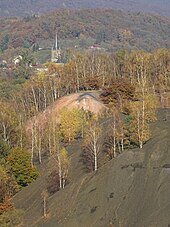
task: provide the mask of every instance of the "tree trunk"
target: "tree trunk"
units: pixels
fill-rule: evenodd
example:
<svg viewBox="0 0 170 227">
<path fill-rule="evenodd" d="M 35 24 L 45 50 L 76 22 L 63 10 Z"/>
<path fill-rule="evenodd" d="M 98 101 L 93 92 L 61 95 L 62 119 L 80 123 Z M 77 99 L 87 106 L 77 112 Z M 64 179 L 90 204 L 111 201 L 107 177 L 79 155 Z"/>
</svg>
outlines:
<svg viewBox="0 0 170 227">
<path fill-rule="evenodd" d="M 124 139 L 122 137 L 121 142 L 121 150 L 123 153 L 124 149 Z"/>
<path fill-rule="evenodd" d="M 58 164 L 59 178 L 59 187 L 61 190 L 62 186 L 62 172 L 61 163 L 60 154 L 60 150 L 58 150 L 57 159 L 58 157 Z"/>
<path fill-rule="evenodd" d="M 98 167 L 97 164 L 97 146 L 96 135 L 94 131 L 93 133 L 93 140 L 94 138 L 93 145 L 94 159 L 94 170 L 96 171 Z"/>
<path fill-rule="evenodd" d="M 48 139 L 49 150 L 50 156 L 52 154 L 51 143 L 51 135 L 49 130 Z"/>
<path fill-rule="evenodd" d="M 34 157 L 34 126 L 32 123 L 32 141 L 31 154 L 31 163 L 32 169 L 34 165 L 33 161 Z"/>
<path fill-rule="evenodd" d="M 9 141 L 8 140 L 6 126 L 4 122 L 2 123 L 3 129 L 3 137 L 5 142 Z"/>
<path fill-rule="evenodd" d="M 22 116 L 20 114 L 20 120 L 19 124 L 20 128 L 20 146 L 22 150 L 23 147 L 23 136 L 22 123 Z"/>
<path fill-rule="evenodd" d="M 39 162 L 41 165 L 42 161 L 42 153 L 41 155 L 42 141 L 41 137 L 40 126 L 38 129 L 39 134 L 38 132 L 38 138 L 39 136 L 38 141 L 38 154 Z"/>
<path fill-rule="evenodd" d="M 38 112 L 38 106 L 37 102 L 34 88 L 32 86 L 32 92 L 35 106 L 36 112 Z"/>
<path fill-rule="evenodd" d="M 113 126 L 113 154 L 115 158 L 116 156 L 116 118 L 115 120 L 116 117 L 114 113 L 114 117 L 113 115 L 114 119 Z"/>
<path fill-rule="evenodd" d="M 47 211 L 46 200 L 46 196 L 44 194 L 43 199 L 43 214 L 46 219 L 47 216 Z"/>
</svg>

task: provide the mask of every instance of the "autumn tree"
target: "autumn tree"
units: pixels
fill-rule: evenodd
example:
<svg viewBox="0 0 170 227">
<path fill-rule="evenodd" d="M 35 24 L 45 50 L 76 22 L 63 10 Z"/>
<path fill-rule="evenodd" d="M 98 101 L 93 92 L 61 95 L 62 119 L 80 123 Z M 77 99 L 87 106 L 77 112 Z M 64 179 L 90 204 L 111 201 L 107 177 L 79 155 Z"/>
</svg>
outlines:
<svg viewBox="0 0 170 227">
<path fill-rule="evenodd" d="M 130 114 L 132 117 L 131 123 L 130 124 L 132 137 L 134 141 L 138 144 L 140 148 L 143 148 L 143 145 L 150 137 L 149 123 L 155 120 L 156 120 L 156 116 L 155 112 L 156 108 L 156 101 L 154 96 L 152 95 L 148 95 L 144 97 L 145 99 L 145 105 L 143 108 L 143 101 L 137 101 L 130 104 Z"/>
<path fill-rule="evenodd" d="M 67 140 L 69 143 L 74 140 L 76 136 L 77 136 L 79 135 L 77 134 L 82 132 L 82 128 L 85 123 L 84 118 L 84 111 L 79 109 L 70 109 L 64 108 L 61 113 L 60 118 L 60 126 L 61 132 L 66 142 Z"/>
<path fill-rule="evenodd" d="M 133 85 L 126 79 L 122 78 L 118 78 L 116 79 L 112 79 L 109 86 L 107 86 L 103 87 L 102 92 L 100 95 L 101 100 L 107 105 L 111 108 L 115 107 L 115 106 L 120 109 L 121 112 L 123 112 L 126 106 L 126 102 L 134 99 L 135 89 Z"/>
<path fill-rule="evenodd" d="M 62 134 L 58 120 L 56 116 L 52 114 L 51 115 L 51 119 L 49 119 L 46 131 L 47 137 L 47 142 L 50 155 L 55 161 L 54 165 L 55 167 L 56 173 L 58 180 L 59 189 L 61 189 L 65 187 L 66 181 L 68 175 L 69 163 L 69 159 L 68 154 L 65 148 L 63 147 L 62 146 Z M 50 176 L 53 177 L 53 175 Z"/>
<path fill-rule="evenodd" d="M 0 167 L 0 215 L 2 215 L 2 214 L 10 209 L 14 208 L 13 207 L 11 200 L 11 197 L 18 191 L 18 187 L 17 184 L 13 178 L 8 174 L 6 169 L 1 166 Z"/>
<path fill-rule="evenodd" d="M 69 158 L 67 150 L 63 147 L 60 151 L 61 168 L 61 176 L 59 176 L 60 178 L 60 188 L 65 188 L 66 183 L 68 179 L 68 175 L 70 164 L 70 158 Z"/>
<path fill-rule="evenodd" d="M 147 140 L 149 135 L 147 135 L 148 129 L 147 131 L 148 126 L 149 118 L 153 117 L 153 119 L 149 119 L 154 121 L 155 117 L 153 113 L 155 112 L 156 105 L 153 88 L 150 84 L 151 78 L 150 69 L 150 65 L 149 63 L 151 56 L 150 54 L 142 52 L 137 52 L 135 56 L 136 56 L 136 59 L 134 63 L 134 67 L 136 72 L 136 97 L 138 101 L 134 103 L 132 108 L 134 111 L 132 115 L 136 117 L 133 118 L 136 119 L 137 133 L 138 137 L 139 147 L 142 148 L 143 146 L 143 142 Z"/>
<path fill-rule="evenodd" d="M 0 226 L 4 227 L 7 226 L 17 226 L 21 224 L 23 220 L 23 218 L 22 220 L 23 214 L 24 212 L 22 210 L 14 209 L 16 208 L 11 208 L 1 214 L 0 217 Z"/>
</svg>

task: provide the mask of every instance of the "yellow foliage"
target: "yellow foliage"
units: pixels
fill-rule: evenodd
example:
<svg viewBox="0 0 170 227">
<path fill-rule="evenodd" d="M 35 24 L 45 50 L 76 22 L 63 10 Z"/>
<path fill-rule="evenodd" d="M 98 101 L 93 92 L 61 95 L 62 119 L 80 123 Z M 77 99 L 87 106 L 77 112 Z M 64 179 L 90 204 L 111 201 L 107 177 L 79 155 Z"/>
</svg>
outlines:
<svg viewBox="0 0 170 227">
<path fill-rule="evenodd" d="M 61 132 L 63 135 L 65 140 L 69 140 L 67 141 L 69 142 L 73 141 L 77 134 L 80 132 L 83 125 L 85 123 L 82 110 L 76 109 L 68 110 L 70 109 L 64 108 L 61 113 L 60 126 Z"/>
<path fill-rule="evenodd" d="M 67 150 L 63 147 L 60 152 L 60 157 L 62 166 L 68 167 L 70 162 Z"/>
</svg>

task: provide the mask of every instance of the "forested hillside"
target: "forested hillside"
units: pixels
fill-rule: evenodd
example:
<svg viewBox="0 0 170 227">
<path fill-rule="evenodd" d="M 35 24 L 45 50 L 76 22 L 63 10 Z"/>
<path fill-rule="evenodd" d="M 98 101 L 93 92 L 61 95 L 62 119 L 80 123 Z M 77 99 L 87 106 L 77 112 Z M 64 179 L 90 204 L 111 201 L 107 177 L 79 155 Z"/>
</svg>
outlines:
<svg viewBox="0 0 170 227">
<path fill-rule="evenodd" d="M 169 226 L 170 220 L 169 182 L 170 158 L 169 146 L 170 102 L 170 19 L 163 17 L 140 13 L 132 13 L 107 9 L 64 9 L 51 12 L 45 15 L 31 15 L 20 18 L 0 18 L 0 226 L 33 226 L 88 227 L 121 226 L 142 227 Z M 59 45 L 61 54 L 59 63 L 50 61 L 51 48 L 58 31 Z M 31 4 L 36 11 L 41 1 L 30 0 L 22 8 L 28 7 L 28 14 Z M 1 1 L 1 5 L 11 3 L 10 7 L 16 11 L 17 1 Z M 48 1 L 49 7 L 55 1 Z"/>
<path fill-rule="evenodd" d="M 131 49 L 140 48 L 138 49 L 152 50 L 156 48 L 170 48 L 170 20 L 152 15 L 147 15 L 140 13 L 126 13 L 121 11 L 107 10 L 61 10 L 63 11 L 58 11 L 39 17 L 27 17 L 20 20 L 15 18 L 11 19 L 0 19 L 0 47 L 2 52 L 8 49 L 20 47 L 30 47 L 34 44 L 37 44 L 43 48 L 50 48 L 55 37 L 56 30 L 58 31 L 60 44 L 61 48 L 79 48 L 84 49 L 96 44 L 99 44 L 104 49 L 112 51 L 120 48 Z"/>
<path fill-rule="evenodd" d="M 159 14 L 161 15 L 170 17 L 170 4 L 169 0 L 160 0 L 162 1 L 156 0 L 133 0 L 135 1 L 127 0 L 116 0 L 118 1 L 112 0 L 105 1 L 103 0 L 96 0 L 92 2 L 89 0 L 80 1 L 78 0 L 70 1 L 72 0 L 66 0 L 62 1 L 58 0 L 52 0 L 48 1 L 44 0 L 21 0 L 23 1 L 17 0 L 1 0 L 0 3 L 0 16 L 26 16 L 34 14 L 40 14 L 46 12 L 51 11 L 57 8 L 65 8 L 67 9 L 72 8 L 73 9 L 78 8 L 76 9 L 85 8 L 109 8 L 125 10 L 129 10 L 133 12 L 149 12 Z"/>
<path fill-rule="evenodd" d="M 50 62 L 44 64 L 45 70 L 33 75 L 27 75 L 28 71 L 19 71 L 18 77 L 6 77 L 1 80 L 0 119 L 0 223 L 3 226 L 10 223 L 14 226 L 21 222 L 20 217 L 24 215 L 23 226 L 37 226 L 37 222 L 46 222 L 46 218 L 54 226 L 59 223 L 68 221 L 69 214 L 73 212 L 77 221 L 77 213 L 82 217 L 80 212 L 87 217 L 85 223 L 90 223 L 93 214 L 97 213 L 97 220 L 108 224 L 108 218 L 100 219 L 108 209 L 108 203 L 114 197 L 117 202 L 106 212 L 113 224 L 116 221 L 131 222 L 131 215 L 136 222 L 136 215 L 124 212 L 127 218 L 120 214 L 115 216 L 112 210 L 118 210 L 120 198 L 123 209 L 128 210 L 122 205 L 125 200 L 135 211 L 138 203 L 143 202 L 143 206 L 138 211 L 138 220 L 149 223 L 151 215 L 155 210 L 154 203 L 148 204 L 148 198 L 153 202 L 150 192 L 156 191 L 146 179 L 151 179 L 159 191 L 162 180 L 162 171 L 169 171 L 169 155 L 167 141 L 169 137 L 167 126 L 169 119 L 169 111 L 165 111 L 160 124 L 156 124 L 153 135 L 150 125 L 158 119 L 156 113 L 158 108 L 168 108 L 170 104 L 170 53 L 168 49 L 158 49 L 151 53 L 138 50 L 130 52 L 122 51 L 112 54 L 96 52 L 84 53 L 78 53 L 64 65 L 60 65 Z M 88 194 L 95 191 L 103 196 L 103 191 L 107 190 L 102 199 L 92 200 L 87 195 L 88 201 L 84 203 L 80 191 L 84 190 L 88 184 Z M 154 200 L 160 218 L 158 223 L 163 224 L 168 222 L 169 215 L 163 217 L 159 203 Z M 113 177 L 116 182 L 120 173 L 122 180 L 119 188 L 114 184 L 108 184 Z M 145 184 L 147 187 L 147 194 L 144 201 L 140 196 Z M 18 192 L 15 202 L 17 210 L 10 199 Z M 70 190 L 67 195 L 74 199 L 69 203 L 64 191 Z M 169 191 L 165 182 L 166 190 L 164 196 L 169 198 Z M 54 197 L 58 197 L 61 202 L 52 202 Z M 3 88 L 10 88 L 11 84 L 17 89 L 12 90 Z M 109 163 L 115 169 L 110 172 Z M 103 187 L 106 183 L 103 179 L 107 179 L 107 188 Z M 157 193 L 163 204 L 161 193 Z M 97 179 L 95 186 L 91 182 Z M 158 171 L 160 178 L 155 177 Z M 104 182 L 102 188 L 99 182 Z M 102 107 L 103 111 L 96 111 Z M 133 180 L 129 186 L 129 179 Z M 83 208 L 81 204 L 88 204 Z M 89 102 L 93 103 L 93 109 L 91 106 Z M 139 173 L 135 179 L 135 173 Z M 119 189 L 125 188 L 125 192 Z M 107 205 L 103 210 L 103 204 Z M 98 226 L 94 220 L 94 226 Z M 143 207 L 147 208 L 145 213 Z M 142 219 L 144 214 L 146 220 Z M 71 226 L 68 224 L 60 226 Z M 74 201 L 79 201 L 75 205 Z M 51 204 L 51 209 L 47 204 Z M 103 213 L 98 214 L 98 210 Z M 28 186 L 26 190 L 22 189 Z"/>
</svg>

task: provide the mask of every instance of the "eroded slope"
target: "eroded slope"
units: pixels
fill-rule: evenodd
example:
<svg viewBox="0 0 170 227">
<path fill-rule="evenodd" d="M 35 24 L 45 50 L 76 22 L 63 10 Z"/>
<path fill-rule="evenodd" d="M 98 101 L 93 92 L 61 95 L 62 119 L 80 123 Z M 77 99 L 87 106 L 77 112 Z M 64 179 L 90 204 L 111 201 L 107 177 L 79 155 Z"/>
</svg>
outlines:
<svg viewBox="0 0 170 227">
<path fill-rule="evenodd" d="M 158 121 L 152 124 L 152 139 L 146 144 L 142 150 L 138 149 L 130 151 L 126 151 L 100 168 L 96 173 L 87 173 L 80 161 L 80 149 L 79 144 L 73 145 L 70 152 L 73 169 L 70 184 L 62 191 L 56 193 L 48 199 L 48 217 L 45 221 L 42 217 L 42 200 L 41 195 L 44 185 L 44 179 L 48 169 L 44 169 L 44 174 L 38 180 L 15 196 L 14 201 L 17 207 L 25 210 L 24 222 L 23 226 L 78 227 L 88 227 L 86 226 L 101 227 L 113 226 L 120 227 L 167 227 L 170 222 L 170 198 L 169 194 L 170 190 L 170 124 L 170 110 L 160 110 L 158 114 Z"/>
</svg>

